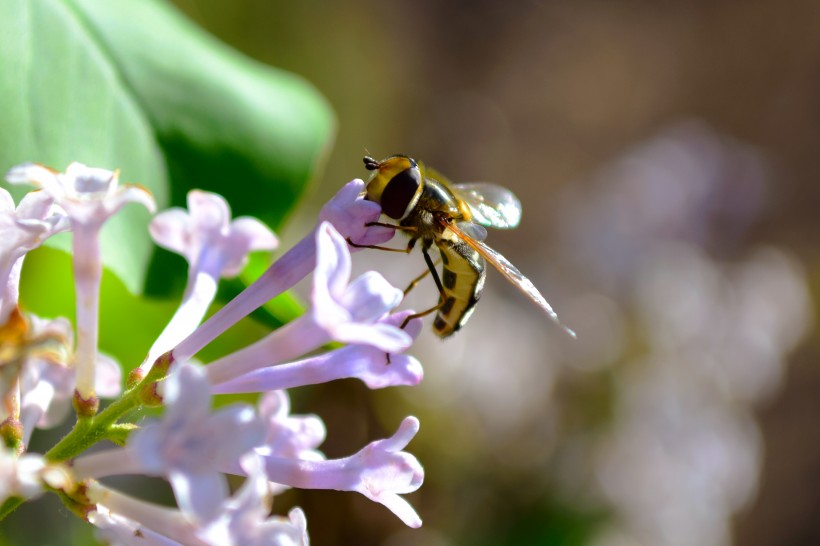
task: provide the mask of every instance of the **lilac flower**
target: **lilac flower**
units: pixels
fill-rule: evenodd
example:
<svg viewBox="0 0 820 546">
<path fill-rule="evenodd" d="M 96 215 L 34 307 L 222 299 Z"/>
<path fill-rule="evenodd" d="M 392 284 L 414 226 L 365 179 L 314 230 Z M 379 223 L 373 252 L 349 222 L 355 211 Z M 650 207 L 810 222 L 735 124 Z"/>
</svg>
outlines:
<svg viewBox="0 0 820 546">
<path fill-rule="evenodd" d="M 368 272 L 350 282 L 350 255 L 347 243 L 330 223 L 324 222 L 316 232 L 316 268 L 314 273 L 311 310 L 303 316 L 280 328 L 258 342 L 209 364 L 205 370 L 211 383 L 216 385 L 262 367 L 284 362 L 312 351 L 331 340 L 354 343 L 366 343 L 386 352 L 402 351 L 412 344 L 411 336 L 399 328 L 378 320 L 401 302 L 403 291 L 393 287 L 378 273 Z"/>
<path fill-rule="evenodd" d="M 40 188 L 48 195 L 66 212 L 74 229 L 78 225 L 99 227 L 125 205 L 132 202 L 141 204 L 151 211 L 155 210 L 155 203 L 150 193 L 143 187 L 127 184 L 120 187 L 118 179 L 119 171 L 111 171 L 99 168 L 91 168 L 75 161 L 69 165 L 65 173 L 60 173 L 38 164 L 28 163 L 13 167 L 6 175 L 7 181 L 14 184 L 32 184 Z"/>
<path fill-rule="evenodd" d="M 42 456 L 35 454 L 26 454 L 19 457 L 3 446 L 0 446 L 0 502 L 12 497 L 32 498 L 40 494 L 43 490 L 42 477 L 47 468 L 45 460 Z"/>
<path fill-rule="evenodd" d="M 146 360 L 149 365 L 160 355 L 191 334 L 201 321 L 216 293 L 217 283 L 220 277 L 232 277 L 240 273 L 246 264 L 249 252 L 260 250 L 273 250 L 278 244 L 277 238 L 263 223 L 251 217 L 241 217 L 231 221 L 230 210 L 226 201 L 219 195 L 194 189 L 188 195 L 188 211 L 178 208 L 169 209 L 155 216 L 150 225 L 150 232 L 157 244 L 184 256 L 189 264 L 188 283 L 181 305 L 169 324 L 153 345 Z"/>
<path fill-rule="evenodd" d="M 17 449 L 23 449 L 27 444 L 33 428 L 53 426 L 66 415 L 70 398 L 74 388 L 74 376 L 71 327 L 66 319 L 44 320 L 32 315 L 25 317 L 16 309 L 6 322 L 0 326 L 0 351 L 3 364 L 0 368 L 0 398 L 2 402 L 0 420 L 15 428 L 15 434 L 5 437 L 7 442 L 14 438 Z M 97 377 L 107 379 L 108 384 L 102 386 L 102 393 L 111 396 L 119 393 L 120 367 L 111 361 L 103 368 L 104 373 Z"/>
<path fill-rule="evenodd" d="M 292 509 L 287 518 L 276 516 L 268 517 L 272 498 L 267 480 L 260 464 L 250 462 L 257 457 L 251 454 L 245 464 L 252 471 L 250 476 L 233 497 L 224 500 L 219 511 L 219 517 L 207 522 L 192 520 L 179 510 L 148 503 L 118 492 L 97 483 L 90 483 L 87 495 L 96 508 L 89 516 L 89 521 L 100 529 L 104 537 L 122 544 L 168 546 L 183 545 L 210 546 L 309 546 L 304 513 L 298 508 Z M 142 541 L 133 538 L 138 536 Z"/>
<path fill-rule="evenodd" d="M 94 415 L 99 404 L 95 392 L 95 367 L 97 356 L 99 289 L 102 267 L 99 251 L 99 232 L 103 224 L 129 202 L 140 203 L 153 213 L 155 206 L 152 195 L 143 188 L 132 185 L 118 186 L 118 173 L 98 168 L 90 168 L 78 163 L 71 163 L 65 173 L 57 173 L 37 164 L 27 163 L 11 169 L 6 177 L 9 182 L 17 184 L 30 183 L 43 189 L 68 215 L 73 235 L 73 259 L 77 308 L 76 324 L 78 335 L 76 388 L 78 409 L 83 416 Z"/>
<path fill-rule="evenodd" d="M 279 456 L 305 460 L 325 460 L 324 454 L 315 449 L 325 440 L 326 432 L 324 424 L 317 415 L 295 416 L 290 414 L 290 399 L 285 391 L 279 390 L 270 392 L 262 396 L 258 404 L 260 416 L 266 427 L 264 445 L 270 452 Z"/>
<path fill-rule="evenodd" d="M 44 240 L 52 235 L 68 228 L 67 217 L 58 208 L 53 206 L 53 200 L 45 192 L 29 192 L 20 202 L 16 210 L 11 196 L 7 190 L 0 188 L 0 325 L 7 320 L 10 312 L 17 304 L 20 273 L 23 258 L 27 252 L 39 246 Z"/>
<path fill-rule="evenodd" d="M 336 342 L 367 344 L 389 352 L 406 349 L 412 341 L 409 335 L 399 328 L 377 321 L 398 305 L 403 300 L 403 291 L 393 287 L 379 274 L 371 270 L 351 282 L 351 263 L 349 247 L 346 241 L 330 223 L 322 223 L 317 234 L 317 260 L 314 276 L 311 313 L 313 321 Z"/>
<path fill-rule="evenodd" d="M 409 416 L 391 438 L 374 442 L 353 456 L 328 462 L 318 448 L 326 436 L 324 423 L 316 415 L 291 415 L 288 394 L 274 385 L 294 386 L 356 376 L 373 388 L 418 383 L 423 375 L 418 361 L 404 354 L 420 331 L 419 319 L 399 328 L 412 311 L 391 314 L 404 295 L 374 271 L 351 280 L 351 259 L 346 237 L 368 245 L 384 242 L 394 230 L 366 224 L 379 218 L 379 205 L 362 200 L 362 181 L 350 182 L 322 211 L 323 222 L 220 315 L 193 332 L 214 295 L 218 278 L 239 273 L 250 250 L 275 247 L 276 239 L 259 221 L 241 218 L 231 223 L 227 202 L 207 192 L 189 193 L 189 213 L 174 208 L 155 218 L 151 228 L 157 243 L 184 254 L 190 263 L 189 284 L 180 309 L 149 352 L 148 364 L 176 344 L 165 363 L 175 363 L 169 376 L 138 384 L 138 373 L 123 396 L 92 418 L 98 396 L 120 393 L 119 365 L 100 355 L 97 346 L 97 305 L 100 269 L 98 235 L 101 225 L 129 199 L 153 206 L 144 190 L 118 189 L 116 173 L 72 164 L 64 175 L 33 164 L 13 168 L 8 177 L 15 182 L 31 180 L 47 190 L 26 205 L 64 211 L 73 230 L 77 307 L 78 349 L 74 356 L 71 326 L 64 318 L 49 322 L 23 316 L 15 304 L 5 324 L 0 323 L 0 341 L 11 348 L 12 365 L 0 366 L 0 384 L 6 387 L 7 429 L 21 428 L 20 446 L 27 446 L 32 428 L 50 426 L 65 415 L 73 389 L 75 407 L 83 420 L 46 455 L 54 465 L 41 456 L 0 458 L 0 494 L 26 498 L 46 488 L 61 491 L 66 501 L 100 530 L 101 536 L 115 544 L 233 546 L 308 545 L 305 516 L 297 507 L 285 517 L 269 515 L 274 494 L 290 486 L 358 491 L 389 508 L 410 526 L 418 527 L 422 520 L 400 495 L 417 490 L 423 479 L 423 470 L 414 456 L 402 451 L 418 431 L 418 420 Z M 186 358 L 262 302 L 308 274 L 314 272 L 311 306 L 306 314 L 262 340 L 200 369 Z M 178 507 L 168 508 L 139 500 L 98 483 L 97 479 L 124 473 L 166 477 L 173 489 Z M 241 403 L 211 411 L 211 392 L 237 390 L 240 383 L 264 391 L 257 409 Z M 132 420 L 148 392 L 158 392 L 165 407 L 163 417 L 138 423 Z M 332 340 L 351 344 L 323 355 L 277 366 L 256 377 L 245 375 L 259 368 L 292 360 L 316 350 Z M 82 451 L 103 438 L 126 445 L 87 455 Z M 246 483 L 231 498 L 226 473 L 246 474 Z M 32 232 L 46 233 L 36 222 Z"/>
<path fill-rule="evenodd" d="M 104 504 L 96 504 L 94 510 L 89 513 L 87 517 L 88 521 L 98 529 L 97 539 L 112 546 L 183 546 L 180 542 L 173 540 L 145 526 L 116 513 L 111 512 Z"/>
<path fill-rule="evenodd" d="M 96 482 L 91 482 L 88 486 L 87 497 L 94 506 L 94 510 L 88 515 L 88 520 L 101 531 L 102 538 L 113 541 L 114 544 L 124 544 L 130 546 L 141 546 L 146 544 L 152 546 L 200 545 L 204 544 L 195 537 L 198 524 L 180 510 L 146 502 L 116 491 Z"/>
<path fill-rule="evenodd" d="M 409 443 L 418 431 L 420 422 L 414 417 L 406 417 L 394 435 L 390 438 L 373 442 L 354 455 L 341 459 L 318 461 L 297 460 L 263 452 L 267 476 L 272 481 L 294 487 L 309 489 L 330 489 L 346 491 L 356 491 L 387 507 L 407 525 L 415 528 L 421 526 L 421 520 L 410 504 L 399 495 L 414 492 L 422 485 L 424 474 L 423 469 L 415 457 L 401 450 Z"/>
<path fill-rule="evenodd" d="M 74 388 L 75 372 L 73 365 L 73 338 L 71 326 L 67 319 L 61 318 L 46 320 L 29 314 L 26 321 L 18 313 L 0 329 L 0 340 L 5 347 L 4 364 L 0 378 L 2 397 L 5 404 L 2 418 L 18 419 L 22 429 L 22 446 L 27 445 L 34 427 L 49 428 L 60 424 L 66 417 Z M 96 388 L 101 396 L 111 398 L 120 394 L 121 367 L 112 358 L 99 354 L 97 363 Z M 9 332 L 10 328 L 19 330 L 16 335 Z"/>
<path fill-rule="evenodd" d="M 183 364 L 168 378 L 165 393 L 166 411 L 161 420 L 148 423 L 130 437 L 127 448 L 110 450 L 82 457 L 74 462 L 74 471 L 79 478 L 96 478 L 112 474 L 135 473 L 166 476 L 170 481 L 181 509 L 201 521 L 210 521 L 218 515 L 220 504 L 228 495 L 228 483 L 218 469 L 230 465 L 243 454 L 262 442 L 264 430 L 251 406 L 235 404 L 211 413 L 209 389 L 201 369 L 189 364 Z"/>
<path fill-rule="evenodd" d="M 356 378 L 362 380 L 371 390 L 400 385 L 413 386 L 419 384 L 423 377 L 423 368 L 416 358 L 399 352 L 389 353 L 389 363 L 384 351 L 371 345 L 363 344 L 354 344 L 322 354 L 294 362 L 258 369 L 217 385 L 213 389 L 213 393 L 235 393 L 260 392 L 322 383 L 345 378 Z M 379 321 L 394 326 L 399 326 L 413 311 L 403 311 L 389 316 Z M 403 329 L 415 340 L 421 331 L 422 324 L 421 319 L 414 319 Z"/>
<path fill-rule="evenodd" d="M 376 203 L 362 198 L 365 188 L 365 183 L 359 179 L 355 179 L 343 187 L 329 202 L 324 205 L 319 214 L 319 223 L 328 222 L 332 224 L 338 232 L 358 245 L 379 245 L 391 239 L 395 231 L 381 226 L 368 226 L 368 224 L 379 220 L 381 213 L 381 207 Z M 351 251 L 355 252 L 362 249 L 354 247 Z"/>
<path fill-rule="evenodd" d="M 214 339 L 241 319 L 271 299 L 292 287 L 314 269 L 316 262 L 316 227 L 315 231 L 305 237 L 277 261 L 258 279 L 179 344 L 173 351 L 176 360 L 187 360 Z M 320 224 L 330 222 L 343 238 L 349 238 L 358 244 L 380 244 L 390 239 L 395 231 L 379 226 L 367 226 L 367 224 L 378 220 L 381 213 L 379 205 L 363 199 L 364 182 L 357 179 L 345 185 L 320 211 Z"/>
<path fill-rule="evenodd" d="M 53 351 L 41 354 L 31 354 L 24 367 L 22 376 L 20 420 L 23 426 L 23 443 L 27 446 L 34 428 L 48 429 L 61 424 L 68 415 L 75 384 L 75 369 Z M 105 354 L 98 354 L 97 359 L 95 379 L 95 390 L 101 398 L 113 398 L 119 395 L 121 391 L 122 368 L 115 360 Z M 70 328 L 65 319 L 56 319 L 60 327 L 64 325 Z"/>
<path fill-rule="evenodd" d="M 211 546 L 308 546 L 309 542 L 306 526 L 306 517 L 300 508 L 293 508 L 286 518 L 279 516 L 268 517 L 272 500 L 271 485 L 268 481 L 262 465 L 257 456 L 252 455 L 243 460 L 243 466 L 249 470 L 248 477 L 242 487 L 236 492 L 235 496 L 225 502 L 221 518 L 199 532 L 198 536 Z"/>
</svg>

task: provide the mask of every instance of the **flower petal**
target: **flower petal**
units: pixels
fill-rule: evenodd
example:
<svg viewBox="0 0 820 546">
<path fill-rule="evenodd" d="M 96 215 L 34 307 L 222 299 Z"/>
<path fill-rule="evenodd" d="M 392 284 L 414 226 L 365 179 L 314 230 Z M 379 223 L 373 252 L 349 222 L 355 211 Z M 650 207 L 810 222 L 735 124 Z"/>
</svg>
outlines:
<svg viewBox="0 0 820 546">
<path fill-rule="evenodd" d="M 226 476 L 216 472 L 205 472 L 199 473 L 171 471 L 168 477 L 173 488 L 178 505 L 182 511 L 194 517 L 201 523 L 212 521 L 220 515 L 223 503 L 229 498 L 229 489 Z"/>
<path fill-rule="evenodd" d="M 351 322 L 337 325 L 333 330 L 333 338 L 340 342 L 356 344 L 367 344 L 389 353 L 400 352 L 409 348 L 412 344 L 413 340 L 411 336 L 399 328 L 381 323 L 366 325 Z"/>
<path fill-rule="evenodd" d="M 378 226 L 365 226 L 369 223 L 377 221 L 381 214 L 381 208 L 377 203 L 365 200 L 363 197 L 365 186 L 364 182 L 358 178 L 348 183 L 321 209 L 319 217 L 321 222 L 330 222 L 337 231 L 357 244 L 366 245 L 375 245 L 388 241 L 394 235 L 395 230 Z"/>
</svg>

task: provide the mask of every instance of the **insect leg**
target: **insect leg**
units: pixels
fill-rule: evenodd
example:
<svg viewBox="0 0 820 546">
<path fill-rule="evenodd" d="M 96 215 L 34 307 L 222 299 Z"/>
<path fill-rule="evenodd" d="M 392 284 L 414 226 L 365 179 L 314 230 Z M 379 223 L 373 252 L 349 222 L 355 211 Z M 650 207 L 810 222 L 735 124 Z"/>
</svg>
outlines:
<svg viewBox="0 0 820 546">
<path fill-rule="evenodd" d="M 441 308 L 446 300 L 443 287 L 437 271 L 436 266 L 429 254 L 429 244 L 422 247 L 422 252 L 429 270 L 424 273 L 413 281 L 408 289 L 411 288 L 428 273 L 431 273 L 439 291 L 440 299 L 436 305 L 424 311 L 407 316 L 399 328 L 404 329 L 412 319 L 423 317 Z"/>
<path fill-rule="evenodd" d="M 407 316 L 400 326 L 400 329 L 404 329 L 410 321 L 414 319 L 423 317 L 441 308 L 443 304 L 443 300 L 434 306 L 424 311 Z"/>
<path fill-rule="evenodd" d="M 404 291 L 404 296 L 406 296 L 426 275 L 430 274 L 430 269 L 428 268 L 421 274 L 410 282 L 408 286 Z M 439 263 L 437 260 L 436 265 Z"/>
<path fill-rule="evenodd" d="M 348 237 L 346 240 L 349 245 L 355 248 L 362 248 L 373 249 L 392 252 L 410 253 L 414 246 L 417 239 L 411 239 L 408 243 L 407 247 L 403 249 L 399 249 L 395 248 L 385 247 L 377 245 L 363 245 L 355 243 Z"/>
<path fill-rule="evenodd" d="M 446 300 L 446 299 L 442 283 L 439 276 L 434 263 L 428 252 L 429 244 L 422 247 L 422 252 L 429 271 L 432 275 L 442 300 L 442 301 Z"/>
<path fill-rule="evenodd" d="M 369 222 L 365 224 L 365 227 L 379 226 L 393 229 L 406 232 L 416 232 L 417 228 L 414 226 L 405 226 L 394 224 L 379 222 L 375 221 L 373 222 Z"/>
</svg>

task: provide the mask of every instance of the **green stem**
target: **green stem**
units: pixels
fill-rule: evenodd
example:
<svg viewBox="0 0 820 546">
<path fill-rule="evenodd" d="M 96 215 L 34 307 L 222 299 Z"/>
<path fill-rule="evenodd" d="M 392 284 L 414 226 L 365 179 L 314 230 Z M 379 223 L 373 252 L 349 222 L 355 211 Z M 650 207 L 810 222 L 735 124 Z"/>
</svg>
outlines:
<svg viewBox="0 0 820 546">
<path fill-rule="evenodd" d="M 115 423 L 119 418 L 139 405 L 138 390 L 134 389 L 126 393 L 123 397 L 111 404 L 94 417 L 79 419 L 74 428 L 45 454 L 45 458 L 52 462 L 63 461 L 74 457 L 92 445 L 106 438 L 109 427 Z"/>
<path fill-rule="evenodd" d="M 79 419 L 74 428 L 44 455 L 46 459 L 53 462 L 63 461 L 72 458 L 81 453 L 93 444 L 108 438 L 112 428 L 123 415 L 141 406 L 141 400 L 140 396 L 144 390 L 165 377 L 173 360 L 168 352 L 156 361 L 142 381 L 125 392 L 122 397 L 111 404 L 95 416 Z M 116 430 L 113 435 L 120 437 L 123 430 Z"/>
</svg>

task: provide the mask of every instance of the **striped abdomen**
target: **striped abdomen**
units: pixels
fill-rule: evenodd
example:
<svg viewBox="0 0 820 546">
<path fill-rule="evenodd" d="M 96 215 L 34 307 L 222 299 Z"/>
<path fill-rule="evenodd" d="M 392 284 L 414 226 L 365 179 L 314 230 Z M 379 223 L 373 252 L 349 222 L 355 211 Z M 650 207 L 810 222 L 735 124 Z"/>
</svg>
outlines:
<svg viewBox="0 0 820 546">
<path fill-rule="evenodd" d="M 441 278 L 445 299 L 435 318 L 433 325 L 434 332 L 440 337 L 444 338 L 459 330 L 467 321 L 481 295 L 486 274 L 484 259 L 472 248 L 462 241 L 440 240 L 436 243 L 440 251 L 443 264 Z"/>
</svg>

